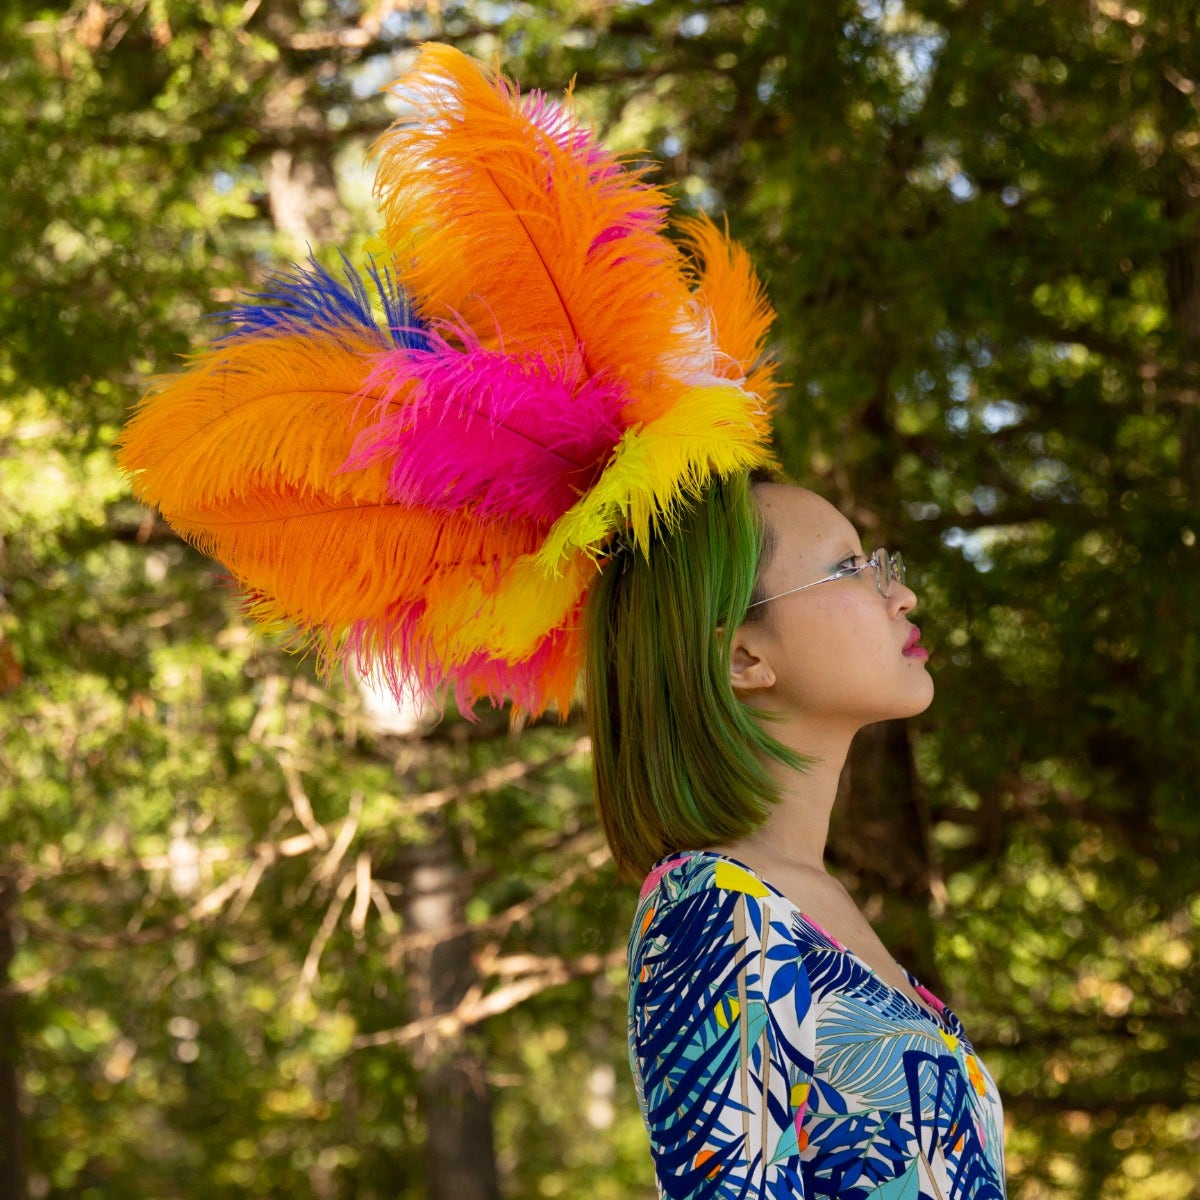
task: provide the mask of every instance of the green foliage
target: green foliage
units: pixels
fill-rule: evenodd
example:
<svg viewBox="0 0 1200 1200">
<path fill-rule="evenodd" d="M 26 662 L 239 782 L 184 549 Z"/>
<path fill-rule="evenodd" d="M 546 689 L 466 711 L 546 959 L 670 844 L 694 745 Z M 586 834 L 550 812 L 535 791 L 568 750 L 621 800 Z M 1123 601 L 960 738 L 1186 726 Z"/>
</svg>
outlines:
<svg viewBox="0 0 1200 1200">
<path fill-rule="evenodd" d="M 790 396 L 778 423 L 779 452 L 796 475 L 843 506 L 870 542 L 901 546 L 914 565 L 939 698 L 917 727 L 916 764 L 931 822 L 936 952 L 951 997 L 999 1078 L 1008 1108 L 1012 1196 L 1186 1198 L 1200 1125 L 1195 981 L 1198 746 L 1196 583 L 1200 526 L 1200 172 L 1194 12 L 1184 3 L 1061 5 L 1036 0 L 724 3 L 343 5 L 285 0 L 45 5 L 21 0 L 0 12 L 0 389 L 0 878 L 16 889 L 16 951 L 0 1012 L 16 1033 L 30 1190 L 35 1197 L 422 1196 L 421 1058 L 411 1016 L 414 950 L 405 929 L 407 848 L 443 836 L 465 868 L 480 994 L 498 1006 L 465 1035 L 489 1065 L 503 1185 L 510 1196 L 649 1196 L 649 1165 L 624 1062 L 623 942 L 633 901 L 602 857 L 576 728 L 537 727 L 510 741 L 502 721 L 448 722 L 407 743 L 372 736 L 353 690 L 247 634 L 221 576 L 129 501 L 108 447 L 142 382 L 194 342 L 202 316 L 329 229 L 353 243 L 367 233 L 357 157 L 390 111 L 378 92 L 421 38 L 445 35 L 549 89 L 576 72 L 579 103 L 621 146 L 659 158 L 684 207 L 724 209 L 768 276 Z M 330 205 L 289 213 L 287 186 L 308 181 Z"/>
</svg>

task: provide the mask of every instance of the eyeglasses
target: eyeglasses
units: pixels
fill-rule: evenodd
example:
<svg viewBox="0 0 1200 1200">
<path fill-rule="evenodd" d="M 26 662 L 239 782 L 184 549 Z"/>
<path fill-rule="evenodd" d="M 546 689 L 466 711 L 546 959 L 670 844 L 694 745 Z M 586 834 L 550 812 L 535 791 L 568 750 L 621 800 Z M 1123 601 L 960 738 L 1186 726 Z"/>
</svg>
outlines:
<svg viewBox="0 0 1200 1200">
<path fill-rule="evenodd" d="M 885 548 L 877 548 L 871 558 L 866 558 L 861 564 L 841 567 L 835 573 L 808 584 L 781 592 L 749 605 L 750 609 L 821 584 L 854 576 L 869 567 L 873 568 L 878 591 L 885 598 L 890 597 L 893 585 L 897 581 L 904 587 L 906 576 L 906 569 L 901 553 L 890 554 Z"/>
</svg>

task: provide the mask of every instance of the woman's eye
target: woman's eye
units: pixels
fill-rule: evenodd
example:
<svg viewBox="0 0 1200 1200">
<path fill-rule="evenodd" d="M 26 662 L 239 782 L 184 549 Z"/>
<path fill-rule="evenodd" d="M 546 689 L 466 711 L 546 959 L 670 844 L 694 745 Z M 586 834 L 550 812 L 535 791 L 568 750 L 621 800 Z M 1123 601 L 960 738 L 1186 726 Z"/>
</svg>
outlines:
<svg viewBox="0 0 1200 1200">
<path fill-rule="evenodd" d="M 856 570 L 858 566 L 858 560 L 859 556 L 850 556 L 838 564 L 837 569 L 840 572 L 850 572 Z"/>
</svg>

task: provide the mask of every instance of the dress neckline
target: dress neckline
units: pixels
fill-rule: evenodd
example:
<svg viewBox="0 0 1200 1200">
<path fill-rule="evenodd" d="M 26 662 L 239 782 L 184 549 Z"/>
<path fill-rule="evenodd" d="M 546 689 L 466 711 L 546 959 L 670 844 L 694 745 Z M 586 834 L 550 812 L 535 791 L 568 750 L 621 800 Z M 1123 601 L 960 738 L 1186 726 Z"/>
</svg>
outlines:
<svg viewBox="0 0 1200 1200">
<path fill-rule="evenodd" d="M 953 1037 L 958 1036 L 955 1026 L 961 1027 L 951 1009 L 924 985 L 903 964 L 896 963 L 916 995 L 916 999 L 881 975 L 875 967 L 825 929 L 769 880 L 743 862 L 727 854 L 707 849 L 682 851 L 668 856 L 655 866 L 668 869 L 687 858 L 699 856 L 726 862 L 744 871 L 774 895 L 792 908 L 796 915 L 841 953 L 854 960 L 881 986 L 903 999 L 910 1007 L 933 1022 L 939 1030 Z"/>
</svg>

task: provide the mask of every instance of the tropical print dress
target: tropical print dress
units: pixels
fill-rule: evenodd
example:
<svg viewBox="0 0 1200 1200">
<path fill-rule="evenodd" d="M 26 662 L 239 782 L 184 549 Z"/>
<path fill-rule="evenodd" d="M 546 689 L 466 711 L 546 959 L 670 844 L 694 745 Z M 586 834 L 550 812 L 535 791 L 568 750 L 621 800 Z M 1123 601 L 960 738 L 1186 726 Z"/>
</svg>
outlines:
<svg viewBox="0 0 1200 1200">
<path fill-rule="evenodd" d="M 775 888 L 732 859 L 706 852 L 687 852 L 659 862 L 644 884 L 630 942 L 629 1034 L 631 1067 L 650 1140 L 660 1195 L 678 1200 L 839 1197 L 843 1200 L 991 1200 L 1005 1197 L 1001 1098 L 954 1014 L 909 974 L 914 991 L 929 1005 L 929 1011 L 892 986 L 797 909 Z"/>
</svg>

